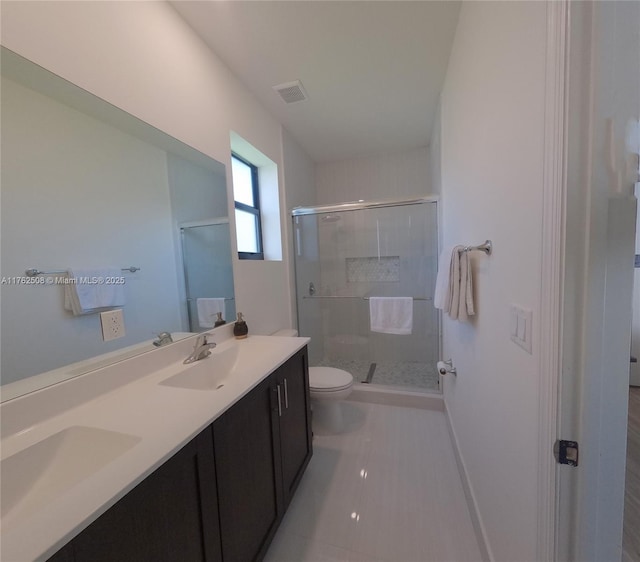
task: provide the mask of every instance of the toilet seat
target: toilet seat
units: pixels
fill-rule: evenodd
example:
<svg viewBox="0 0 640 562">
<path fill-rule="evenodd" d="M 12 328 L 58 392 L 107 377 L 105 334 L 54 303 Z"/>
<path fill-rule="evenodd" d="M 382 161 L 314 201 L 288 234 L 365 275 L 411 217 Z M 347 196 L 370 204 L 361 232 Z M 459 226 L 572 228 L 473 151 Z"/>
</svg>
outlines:
<svg viewBox="0 0 640 562">
<path fill-rule="evenodd" d="M 309 379 L 310 391 L 317 393 L 324 393 L 339 392 L 351 388 L 353 384 L 353 378 L 351 374 L 343 370 L 330 367 L 309 367 Z"/>
</svg>

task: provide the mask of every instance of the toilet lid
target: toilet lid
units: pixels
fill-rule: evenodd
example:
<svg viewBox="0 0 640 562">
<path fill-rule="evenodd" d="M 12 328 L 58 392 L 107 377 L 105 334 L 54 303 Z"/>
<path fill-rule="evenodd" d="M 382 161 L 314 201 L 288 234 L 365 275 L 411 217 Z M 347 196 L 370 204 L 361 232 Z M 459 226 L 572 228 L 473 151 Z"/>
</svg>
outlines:
<svg viewBox="0 0 640 562">
<path fill-rule="evenodd" d="M 339 390 L 350 387 L 353 383 L 353 378 L 351 374 L 343 370 L 330 367 L 311 367 L 309 370 L 309 380 L 310 388 L 316 390 L 324 391 Z"/>
</svg>

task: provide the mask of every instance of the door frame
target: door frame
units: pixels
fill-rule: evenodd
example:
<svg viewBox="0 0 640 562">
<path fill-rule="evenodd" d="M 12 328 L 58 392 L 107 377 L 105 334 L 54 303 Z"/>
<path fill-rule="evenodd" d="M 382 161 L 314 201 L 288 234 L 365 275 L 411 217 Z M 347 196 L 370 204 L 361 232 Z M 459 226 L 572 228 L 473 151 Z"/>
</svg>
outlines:
<svg viewBox="0 0 640 562">
<path fill-rule="evenodd" d="M 542 251 L 540 299 L 540 359 L 538 368 L 539 394 L 538 468 L 537 561 L 556 560 L 558 479 L 557 468 L 552 452 L 553 445 L 558 436 L 560 374 L 562 370 L 562 323 L 566 228 L 566 194 L 567 186 L 566 163 L 567 102 L 568 72 L 569 0 L 547 2 L 547 47 L 546 52 L 543 181 Z"/>
<path fill-rule="evenodd" d="M 626 14 L 618 15 L 616 3 L 583 3 L 566 0 L 547 3 L 547 66 L 545 90 L 545 124 L 539 385 L 538 560 L 613 560 L 620 557 L 622 529 L 627 404 L 624 400 L 624 374 L 631 331 L 630 308 L 625 300 L 632 295 L 632 279 L 626 279 L 630 249 L 630 216 L 636 205 L 635 197 L 616 192 L 606 173 L 602 146 L 607 112 L 616 115 L 620 110 L 604 75 L 607 63 L 618 62 L 617 46 L 611 37 L 623 32 L 615 27 Z M 580 465 L 576 468 L 558 465 L 552 455 L 553 442 L 560 438 L 580 441 Z M 632 50 L 640 38 L 635 36 L 628 42 Z M 635 19 L 640 12 L 630 12 Z"/>
</svg>

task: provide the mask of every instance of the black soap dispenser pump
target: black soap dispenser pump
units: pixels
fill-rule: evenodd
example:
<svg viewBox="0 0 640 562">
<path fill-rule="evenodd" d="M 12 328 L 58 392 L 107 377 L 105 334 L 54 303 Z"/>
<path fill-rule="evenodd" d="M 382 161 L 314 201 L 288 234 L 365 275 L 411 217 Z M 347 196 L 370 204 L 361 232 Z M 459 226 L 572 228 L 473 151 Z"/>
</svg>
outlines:
<svg viewBox="0 0 640 562">
<path fill-rule="evenodd" d="M 248 332 L 248 327 L 246 322 L 243 318 L 243 315 L 240 311 L 237 315 L 237 319 L 234 325 L 233 333 L 236 339 L 243 339 L 247 338 Z"/>
<path fill-rule="evenodd" d="M 226 322 L 222 317 L 222 312 L 217 312 L 217 319 L 215 320 L 214 327 L 218 327 L 222 325 L 226 324 Z"/>
</svg>

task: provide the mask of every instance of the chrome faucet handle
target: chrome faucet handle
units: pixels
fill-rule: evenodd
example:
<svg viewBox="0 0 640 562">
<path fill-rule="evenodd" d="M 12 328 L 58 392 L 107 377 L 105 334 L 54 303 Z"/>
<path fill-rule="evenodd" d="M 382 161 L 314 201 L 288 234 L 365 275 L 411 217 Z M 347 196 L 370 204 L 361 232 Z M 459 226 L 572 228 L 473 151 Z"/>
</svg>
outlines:
<svg viewBox="0 0 640 562">
<path fill-rule="evenodd" d="M 208 345 L 207 337 L 212 336 L 212 334 L 210 333 L 203 333 L 198 335 L 195 344 L 194 349 L 199 347 L 203 345 Z"/>
<path fill-rule="evenodd" d="M 157 335 L 158 339 L 154 341 L 153 340 L 153 345 L 157 347 L 160 347 L 174 342 L 170 333 L 165 331 L 158 334 Z"/>
<path fill-rule="evenodd" d="M 216 342 L 207 342 L 207 337 L 213 335 L 210 333 L 205 333 L 197 336 L 193 351 L 183 362 L 185 364 L 189 364 L 203 359 L 211 355 L 211 349 L 216 348 Z"/>
</svg>

